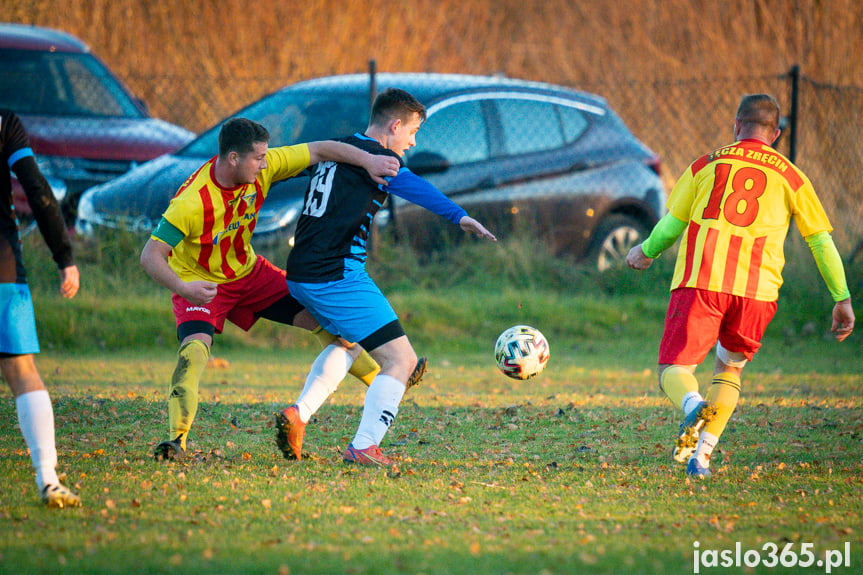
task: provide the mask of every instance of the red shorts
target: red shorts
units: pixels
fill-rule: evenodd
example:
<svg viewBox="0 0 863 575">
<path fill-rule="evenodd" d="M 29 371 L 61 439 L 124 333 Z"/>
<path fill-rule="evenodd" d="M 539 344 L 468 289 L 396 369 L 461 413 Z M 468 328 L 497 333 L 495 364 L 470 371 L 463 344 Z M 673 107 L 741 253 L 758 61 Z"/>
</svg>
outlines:
<svg viewBox="0 0 863 575">
<path fill-rule="evenodd" d="M 204 305 L 194 305 L 175 293 L 172 298 L 173 309 L 178 325 L 190 321 L 201 321 L 214 325 L 216 333 L 221 333 L 226 318 L 247 332 L 258 319 L 256 314 L 285 297 L 292 297 L 286 283 L 285 272 L 276 267 L 259 255 L 252 272 L 243 278 L 218 285 L 217 294 L 212 301 Z M 298 311 L 303 308 L 297 303 Z"/>
<path fill-rule="evenodd" d="M 693 288 L 680 288 L 672 291 L 665 323 L 665 328 L 659 351 L 659 364 L 688 365 L 699 365 L 718 340 L 724 348 L 731 352 L 743 353 L 750 361 L 761 346 L 760 341 L 766 328 L 775 314 L 778 303 L 761 301 L 748 298 Z"/>
</svg>

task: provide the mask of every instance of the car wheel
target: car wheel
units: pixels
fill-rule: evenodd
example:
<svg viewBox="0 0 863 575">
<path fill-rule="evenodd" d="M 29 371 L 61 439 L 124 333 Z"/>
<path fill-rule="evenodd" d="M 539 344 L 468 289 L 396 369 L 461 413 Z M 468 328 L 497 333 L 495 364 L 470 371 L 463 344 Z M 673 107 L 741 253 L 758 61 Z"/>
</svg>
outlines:
<svg viewBox="0 0 863 575">
<path fill-rule="evenodd" d="M 625 264 L 626 257 L 630 249 L 643 241 L 647 233 L 646 227 L 638 220 L 629 216 L 616 214 L 609 216 L 601 222 L 594 232 L 588 259 L 593 262 L 598 270 L 602 272 L 612 268 L 621 267 Z"/>
</svg>

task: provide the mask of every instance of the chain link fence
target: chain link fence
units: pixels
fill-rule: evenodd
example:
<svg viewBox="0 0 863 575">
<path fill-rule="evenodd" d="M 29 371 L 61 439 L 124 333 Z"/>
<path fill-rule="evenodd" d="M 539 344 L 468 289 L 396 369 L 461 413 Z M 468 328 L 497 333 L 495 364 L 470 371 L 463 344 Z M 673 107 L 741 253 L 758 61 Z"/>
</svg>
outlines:
<svg viewBox="0 0 863 575">
<path fill-rule="evenodd" d="M 775 147 L 787 156 L 794 152 L 794 161 L 811 179 L 831 219 L 834 239 L 842 254 L 849 257 L 863 239 L 863 142 L 860 135 L 863 110 L 863 89 L 820 83 L 803 75 L 795 84 L 790 70 L 788 74 L 740 77 L 676 79 L 670 78 L 637 82 L 566 83 L 571 87 L 591 92 L 606 98 L 636 135 L 661 156 L 662 176 L 668 190 L 685 167 L 698 156 L 729 142 L 732 138 L 734 116 L 741 94 L 769 92 L 779 100 L 786 121 L 790 120 L 793 99 L 797 97 L 797 117 L 793 127 L 788 123 Z M 246 104 L 230 87 L 232 79 L 191 82 L 171 108 L 171 120 L 199 131 Z M 176 94 L 178 78 L 158 77 L 135 83 L 152 87 L 146 101 L 161 101 Z M 282 86 L 271 78 L 244 78 L 245 90 L 264 95 Z M 224 86 L 222 91 L 214 91 L 212 86 Z"/>
<path fill-rule="evenodd" d="M 796 162 L 807 174 L 816 188 L 834 227 L 833 236 L 843 255 L 858 253 L 855 264 L 860 266 L 859 255 L 860 246 L 863 241 L 863 141 L 860 136 L 863 125 L 863 89 L 826 85 L 802 76 L 799 85 L 799 109 L 797 123 Z"/>
<path fill-rule="evenodd" d="M 795 83 L 793 69 L 787 74 L 756 77 L 702 78 L 685 80 L 665 79 L 658 81 L 619 85 L 603 83 L 585 87 L 609 97 L 638 136 L 661 154 L 665 168 L 663 175 L 669 189 L 685 167 L 697 157 L 731 141 L 734 116 L 741 94 L 769 92 L 779 101 L 783 114 L 783 132 L 774 147 L 793 160 L 810 178 L 834 226 L 833 238 L 843 255 L 850 255 L 863 239 L 863 141 L 859 130 L 863 125 L 863 89 L 819 83 L 803 75 Z M 792 117 L 796 100 L 796 117 Z"/>
</svg>

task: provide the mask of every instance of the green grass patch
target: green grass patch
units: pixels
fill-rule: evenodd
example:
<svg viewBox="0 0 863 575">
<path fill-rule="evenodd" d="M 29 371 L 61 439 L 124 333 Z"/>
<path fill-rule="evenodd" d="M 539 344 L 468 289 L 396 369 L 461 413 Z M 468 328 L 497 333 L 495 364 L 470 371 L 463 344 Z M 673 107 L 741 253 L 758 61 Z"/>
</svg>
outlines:
<svg viewBox="0 0 863 575">
<path fill-rule="evenodd" d="M 829 338 L 830 302 L 808 254 L 791 256 L 780 308 L 759 353 L 744 375 L 742 399 L 715 455 L 712 482 L 689 481 L 668 455 L 681 417 L 656 388 L 655 364 L 673 258 L 664 258 L 645 274 L 624 270 L 598 275 L 518 240 L 485 247 L 468 243 L 449 257 L 423 262 L 398 246 L 380 245 L 371 269 L 399 313 L 417 352 L 430 357 L 430 370 L 420 387 L 409 391 L 382 448 L 398 462 L 391 471 L 348 467 L 339 458 L 359 423 L 364 387 L 349 377 L 311 423 L 306 436 L 307 460 L 289 463 L 276 452 L 272 413 L 296 399 L 318 345 L 300 330 L 261 321 L 248 335 L 230 326 L 214 345 L 215 360 L 204 374 L 187 464 L 159 463 L 151 458 L 153 447 L 167 436 L 167 392 L 177 350 L 169 295 L 140 272 L 135 241 L 120 239 L 112 247 L 81 246 L 82 292 L 70 302 L 55 296 L 57 276 L 43 249 L 27 248 L 43 351 L 36 361 L 54 399 L 61 472 L 82 496 L 84 508 L 59 511 L 42 508 L 10 395 L 0 408 L 0 573 L 402 573 L 447 574 L 692 573 L 696 540 L 700 550 L 750 549 L 811 543 L 818 557 L 849 542 L 854 566 L 863 547 L 860 490 L 863 485 L 863 382 L 859 334 L 838 345 Z M 495 369 L 491 350 L 498 333 L 517 322 L 538 326 L 550 340 L 552 358 L 544 374 L 525 382 L 510 381 Z M 822 570 L 761 567 L 746 570 L 703 567 L 700 572 L 811 573 Z M 696 373 L 705 387 L 712 364 L 711 356 Z M 859 282 L 859 271 L 851 269 L 850 282 Z"/>
<path fill-rule="evenodd" d="M 339 459 L 359 420 L 364 386 L 349 378 L 308 427 L 306 446 L 311 455 L 302 462 L 285 462 L 275 448 L 272 412 L 297 396 L 313 350 L 278 353 L 235 350 L 204 373 L 199 414 L 190 441 L 189 463 L 156 463 L 149 454 L 165 435 L 167 382 L 173 367 L 172 357 L 151 352 L 92 356 L 43 354 L 38 361 L 54 397 L 61 468 L 85 500 L 83 509 L 53 511 L 41 508 L 11 401 L 0 403 L 0 537 L 3 541 L 0 573 L 158 573 L 378 573 L 383 569 L 408 573 L 692 573 L 693 541 L 703 549 L 761 548 L 765 543 L 812 542 L 818 554 L 850 542 L 855 555 L 861 543 L 859 492 L 863 476 L 860 435 L 863 423 L 861 374 L 778 374 L 753 370 L 745 380 L 743 398 L 716 455 L 712 482 L 692 482 L 668 456 L 679 416 L 656 390 L 653 372 L 606 357 L 607 366 L 587 368 L 563 357 L 554 358 L 547 372 L 528 382 L 515 382 L 494 371 L 489 355 L 457 353 L 433 357 L 432 369 L 422 385 L 409 392 L 383 448 L 398 461 L 396 470 L 371 470 L 346 466 Z"/>
</svg>

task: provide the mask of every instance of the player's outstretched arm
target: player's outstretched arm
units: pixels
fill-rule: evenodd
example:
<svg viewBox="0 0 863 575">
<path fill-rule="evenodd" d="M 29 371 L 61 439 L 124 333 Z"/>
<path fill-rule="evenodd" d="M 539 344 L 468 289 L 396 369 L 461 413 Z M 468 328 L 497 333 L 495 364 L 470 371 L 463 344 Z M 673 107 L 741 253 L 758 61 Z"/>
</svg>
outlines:
<svg viewBox="0 0 863 575">
<path fill-rule="evenodd" d="M 837 341 L 840 342 L 844 340 L 852 333 L 855 322 L 855 317 L 851 303 L 850 297 L 841 301 L 835 303 L 832 313 L 832 330 Z"/>
<path fill-rule="evenodd" d="M 394 156 L 371 154 L 354 146 L 340 142 L 330 141 L 320 141 L 308 143 L 310 155 L 310 165 L 323 161 L 332 161 L 360 166 L 367 170 L 374 181 L 382 186 L 387 184 L 386 177 L 393 177 L 397 175 L 401 164 Z"/>
<path fill-rule="evenodd" d="M 497 238 L 479 222 L 469 216 L 463 216 L 459 222 L 459 226 L 465 231 L 472 233 L 481 238 L 486 238 L 497 242 Z"/>
</svg>

